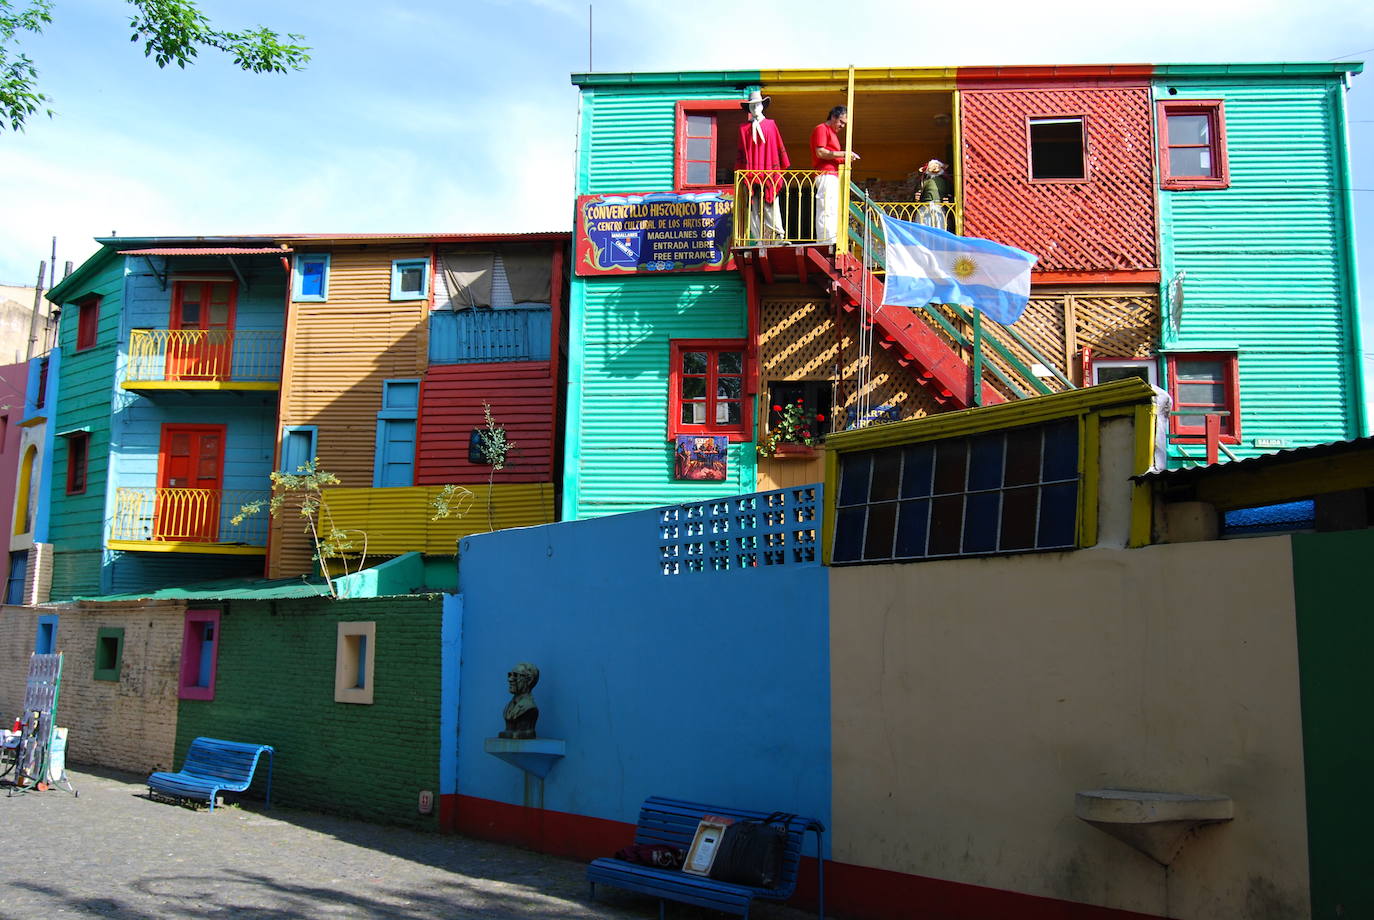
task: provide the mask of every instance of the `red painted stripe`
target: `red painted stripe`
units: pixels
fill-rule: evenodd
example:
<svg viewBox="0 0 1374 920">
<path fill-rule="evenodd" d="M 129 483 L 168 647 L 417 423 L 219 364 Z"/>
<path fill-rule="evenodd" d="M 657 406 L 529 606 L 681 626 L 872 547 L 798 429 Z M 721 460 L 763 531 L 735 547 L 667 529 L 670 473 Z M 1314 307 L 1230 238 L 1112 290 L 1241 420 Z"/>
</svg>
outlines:
<svg viewBox="0 0 1374 920">
<path fill-rule="evenodd" d="M 1158 284 L 1161 273 L 1157 270 L 1140 270 L 1097 272 L 1077 271 L 1033 271 L 1031 275 L 1032 284 Z"/>
<path fill-rule="evenodd" d="M 1075 86 L 1080 88 L 1104 85 L 1147 85 L 1155 72 L 1152 64 L 1115 64 L 1111 65 L 1002 66 L 966 66 L 958 68 L 956 84 L 959 89 L 996 88 L 1007 89 L 1009 84 L 1016 88 L 1029 88 L 1049 86 Z"/>
</svg>

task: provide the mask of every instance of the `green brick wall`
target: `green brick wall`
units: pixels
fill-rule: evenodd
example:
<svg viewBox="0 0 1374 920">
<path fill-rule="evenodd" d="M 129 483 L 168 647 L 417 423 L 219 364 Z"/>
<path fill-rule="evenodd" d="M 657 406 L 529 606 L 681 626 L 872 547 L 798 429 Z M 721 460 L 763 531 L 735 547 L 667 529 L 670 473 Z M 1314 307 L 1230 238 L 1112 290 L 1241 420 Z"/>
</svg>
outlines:
<svg viewBox="0 0 1374 920">
<path fill-rule="evenodd" d="M 442 596 L 438 594 L 351 600 L 309 599 L 228 603 L 223 608 L 214 701 L 180 701 L 176 742 L 176 763 L 179 767 L 192 738 L 203 736 L 274 745 L 273 803 L 344 814 L 375 822 L 438 829 Z M 337 623 L 346 621 L 376 622 L 374 701 L 371 705 L 334 702 Z M 435 813 L 420 816 L 417 806 L 420 790 L 435 792 Z M 262 796 L 264 781 L 258 776 L 251 793 Z"/>
</svg>

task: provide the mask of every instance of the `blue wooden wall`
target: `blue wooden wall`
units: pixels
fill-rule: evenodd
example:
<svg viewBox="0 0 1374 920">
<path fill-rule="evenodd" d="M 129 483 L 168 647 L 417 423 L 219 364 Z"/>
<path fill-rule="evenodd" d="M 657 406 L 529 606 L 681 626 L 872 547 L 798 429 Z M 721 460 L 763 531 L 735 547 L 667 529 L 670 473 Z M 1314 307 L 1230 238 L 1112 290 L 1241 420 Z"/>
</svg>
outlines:
<svg viewBox="0 0 1374 920">
<path fill-rule="evenodd" d="M 434 364 L 451 364 L 508 361 L 545 361 L 550 359 L 551 327 L 551 310 L 545 306 L 527 309 L 464 310 L 460 311 L 434 310 L 430 312 L 429 345 L 429 363 Z"/>
</svg>

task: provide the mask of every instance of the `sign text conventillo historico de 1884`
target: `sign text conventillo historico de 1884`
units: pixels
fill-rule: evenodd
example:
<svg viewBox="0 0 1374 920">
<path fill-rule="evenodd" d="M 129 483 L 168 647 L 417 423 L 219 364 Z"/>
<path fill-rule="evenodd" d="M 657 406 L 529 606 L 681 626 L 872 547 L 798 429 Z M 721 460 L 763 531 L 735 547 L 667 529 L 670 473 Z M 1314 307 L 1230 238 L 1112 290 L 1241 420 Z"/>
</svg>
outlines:
<svg viewBox="0 0 1374 920">
<path fill-rule="evenodd" d="M 719 192 L 584 195 L 578 198 L 575 271 L 579 275 L 614 275 L 653 271 L 731 269 L 730 249 L 733 203 L 730 197 Z"/>
</svg>

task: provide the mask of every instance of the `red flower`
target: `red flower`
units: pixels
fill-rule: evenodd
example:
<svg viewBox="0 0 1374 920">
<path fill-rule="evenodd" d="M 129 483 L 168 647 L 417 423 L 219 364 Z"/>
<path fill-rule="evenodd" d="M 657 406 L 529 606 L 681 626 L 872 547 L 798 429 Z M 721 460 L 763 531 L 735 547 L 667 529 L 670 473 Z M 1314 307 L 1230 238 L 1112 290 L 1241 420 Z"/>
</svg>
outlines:
<svg viewBox="0 0 1374 920">
<path fill-rule="evenodd" d="M 805 437 L 809 437 L 811 436 L 811 432 L 807 429 L 803 429 L 802 434 Z"/>
<path fill-rule="evenodd" d="M 825 416 L 821 413 L 817 413 L 816 418 L 816 422 L 822 422 L 825 420 Z"/>
<path fill-rule="evenodd" d="M 772 410 L 776 412 L 781 412 L 782 410 L 781 406 L 779 405 L 773 405 Z"/>
<path fill-rule="evenodd" d="M 795 401 L 799 404 L 803 403 L 803 399 L 801 398 L 799 398 Z"/>
</svg>

